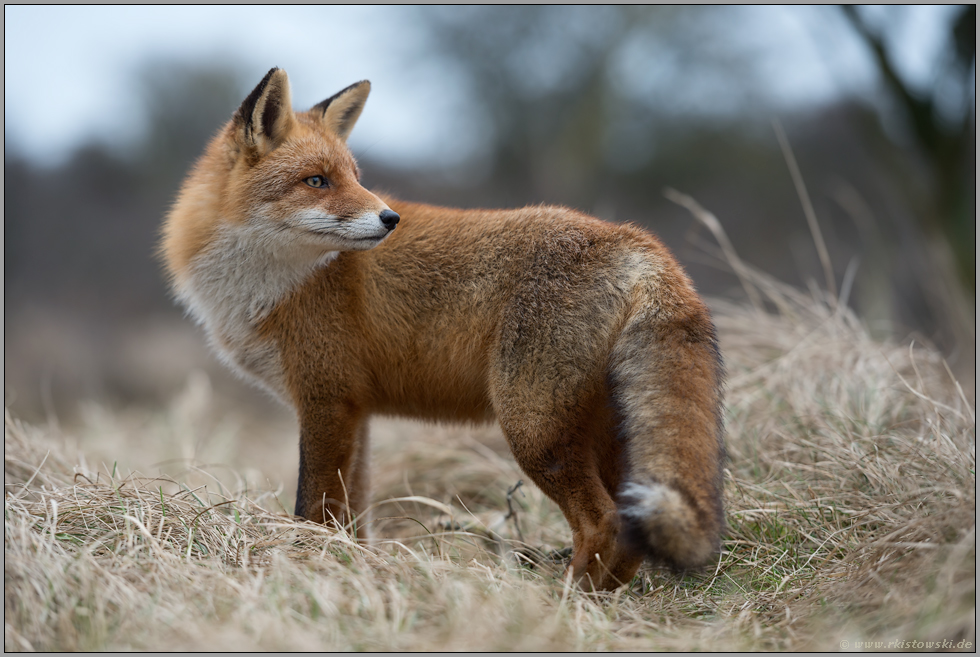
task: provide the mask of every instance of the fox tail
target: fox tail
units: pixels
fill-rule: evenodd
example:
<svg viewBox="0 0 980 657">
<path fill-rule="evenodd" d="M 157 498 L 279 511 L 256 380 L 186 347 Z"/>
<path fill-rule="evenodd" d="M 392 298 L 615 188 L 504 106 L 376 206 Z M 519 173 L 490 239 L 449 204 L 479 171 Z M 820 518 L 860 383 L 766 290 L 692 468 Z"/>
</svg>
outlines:
<svg viewBox="0 0 980 657">
<path fill-rule="evenodd" d="M 640 553 L 681 570 L 706 565 L 718 551 L 724 523 L 722 500 L 722 473 L 726 456 L 723 441 L 722 401 L 723 365 L 708 309 L 699 301 L 679 308 L 665 318 L 656 312 L 635 312 L 628 319 L 614 346 L 609 370 L 614 404 L 620 416 L 620 435 L 625 441 L 627 476 L 616 497 L 624 540 Z"/>
</svg>

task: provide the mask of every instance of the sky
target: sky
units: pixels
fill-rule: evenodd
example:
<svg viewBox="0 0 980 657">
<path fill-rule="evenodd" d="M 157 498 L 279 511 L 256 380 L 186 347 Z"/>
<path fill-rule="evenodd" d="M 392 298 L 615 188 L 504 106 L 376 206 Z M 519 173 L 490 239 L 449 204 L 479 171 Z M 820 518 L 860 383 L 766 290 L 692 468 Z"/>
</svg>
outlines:
<svg viewBox="0 0 980 657">
<path fill-rule="evenodd" d="M 381 6 L 279 7 L 181 6 L 153 7 L 5 6 L 5 144 L 39 162 L 61 162 L 76 147 L 95 137 L 117 146 L 140 137 L 139 100 L 133 92 L 134 73 L 147 58 L 170 58 L 191 62 L 221 59 L 235 62 L 257 81 L 272 66 L 284 67 L 291 77 L 294 106 L 304 109 L 361 78 L 372 80 L 372 95 L 351 139 L 352 146 L 392 165 L 409 166 L 438 160 L 450 165 L 470 159 L 483 148 L 480 114 L 457 67 L 432 53 L 418 13 L 406 8 Z M 845 95 L 862 95 L 875 86 L 875 71 L 867 52 L 841 17 L 830 15 L 830 8 L 757 6 L 714 10 L 715 26 L 727 45 L 750 55 L 755 83 L 764 101 L 776 111 L 828 102 Z M 952 11 L 950 7 L 915 6 L 906 8 L 888 31 L 899 70 L 921 88 L 930 85 L 942 43 L 942 31 Z M 664 89 L 684 87 L 674 97 L 710 114 L 713 104 L 699 100 L 698 80 L 690 81 L 665 64 L 649 84 Z M 623 60 L 626 72 L 644 67 L 644 48 L 624 49 Z M 872 7 L 865 11 L 870 18 L 883 21 L 887 12 Z M 725 82 L 705 78 L 701 87 Z"/>
</svg>

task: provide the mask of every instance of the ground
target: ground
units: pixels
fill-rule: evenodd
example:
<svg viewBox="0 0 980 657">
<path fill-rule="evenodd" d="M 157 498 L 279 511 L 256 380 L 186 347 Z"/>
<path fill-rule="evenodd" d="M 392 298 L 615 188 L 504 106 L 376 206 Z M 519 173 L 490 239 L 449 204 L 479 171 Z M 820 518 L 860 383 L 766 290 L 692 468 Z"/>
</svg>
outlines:
<svg viewBox="0 0 980 657">
<path fill-rule="evenodd" d="M 609 594 L 586 594 L 562 579 L 564 563 L 554 552 L 570 546 L 570 531 L 557 507 L 522 476 L 496 427 L 440 427 L 383 419 L 372 423 L 374 474 L 373 544 L 357 544 L 348 535 L 291 518 L 296 462 L 296 428 L 287 414 L 219 398 L 205 373 L 192 373 L 183 392 L 164 408 L 87 406 L 75 426 L 29 426 L 5 417 L 5 650 L 834 650 L 975 649 L 975 419 L 972 392 L 965 394 L 934 350 L 919 344 L 873 341 L 857 318 L 826 295 L 807 296 L 757 274 L 743 272 L 757 292 L 758 307 L 712 303 L 728 369 L 726 439 L 730 456 L 725 488 L 728 529 L 717 562 L 702 571 L 678 574 L 648 563 L 629 584 Z"/>
</svg>

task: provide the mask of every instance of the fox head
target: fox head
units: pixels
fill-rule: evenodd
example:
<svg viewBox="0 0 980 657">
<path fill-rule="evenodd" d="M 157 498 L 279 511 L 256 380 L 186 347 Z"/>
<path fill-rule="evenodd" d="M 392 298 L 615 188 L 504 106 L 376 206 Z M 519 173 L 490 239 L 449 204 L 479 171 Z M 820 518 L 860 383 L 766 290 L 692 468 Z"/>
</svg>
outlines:
<svg viewBox="0 0 980 657">
<path fill-rule="evenodd" d="M 335 252 L 371 249 L 381 243 L 399 222 L 399 215 L 359 183 L 359 169 L 345 142 L 361 113 L 370 90 L 369 81 L 357 82 L 304 112 L 293 112 L 289 81 L 285 71 L 273 67 L 246 98 L 191 171 L 164 226 L 163 252 L 172 275 L 179 280 L 199 252 L 206 251 L 219 236 L 253 244 L 296 261 L 314 260 Z"/>
<path fill-rule="evenodd" d="M 291 107 L 289 82 L 285 71 L 273 67 L 243 102 L 234 115 L 225 137 L 237 149 L 235 187 L 231 197 L 247 200 L 241 215 L 260 216 L 285 231 L 292 231 L 329 250 L 362 250 L 378 245 L 397 224 L 399 218 L 384 202 L 361 186 L 358 167 L 345 142 L 361 113 L 370 90 L 370 82 L 362 81 L 351 85 L 305 112 L 295 113 Z"/>
</svg>

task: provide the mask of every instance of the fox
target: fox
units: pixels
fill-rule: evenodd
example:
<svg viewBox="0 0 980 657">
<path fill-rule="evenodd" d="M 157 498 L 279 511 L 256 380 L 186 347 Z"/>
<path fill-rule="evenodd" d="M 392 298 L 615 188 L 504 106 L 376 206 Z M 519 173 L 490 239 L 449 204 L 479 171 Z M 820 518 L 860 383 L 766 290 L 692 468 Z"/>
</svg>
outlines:
<svg viewBox="0 0 980 657">
<path fill-rule="evenodd" d="M 725 454 L 722 413 L 724 368 L 711 315 L 685 271 L 657 237 L 635 225 L 606 222 L 566 207 L 540 205 L 514 209 L 454 209 L 403 201 L 362 187 L 360 169 L 346 143 L 370 93 L 370 81 L 356 82 L 304 112 L 294 111 L 286 71 L 274 67 L 259 82 L 193 165 L 165 219 L 160 248 L 173 295 L 202 327 L 212 348 L 226 365 L 294 409 L 299 427 L 299 465 L 295 515 L 314 522 L 353 528 L 358 540 L 365 538 L 370 482 L 368 419 L 378 414 L 439 422 L 498 423 L 520 469 L 560 508 L 571 529 L 573 550 L 565 573 L 586 590 L 613 590 L 631 581 L 645 558 L 682 571 L 707 565 L 718 552 L 724 524 L 722 485 Z"/>
</svg>

